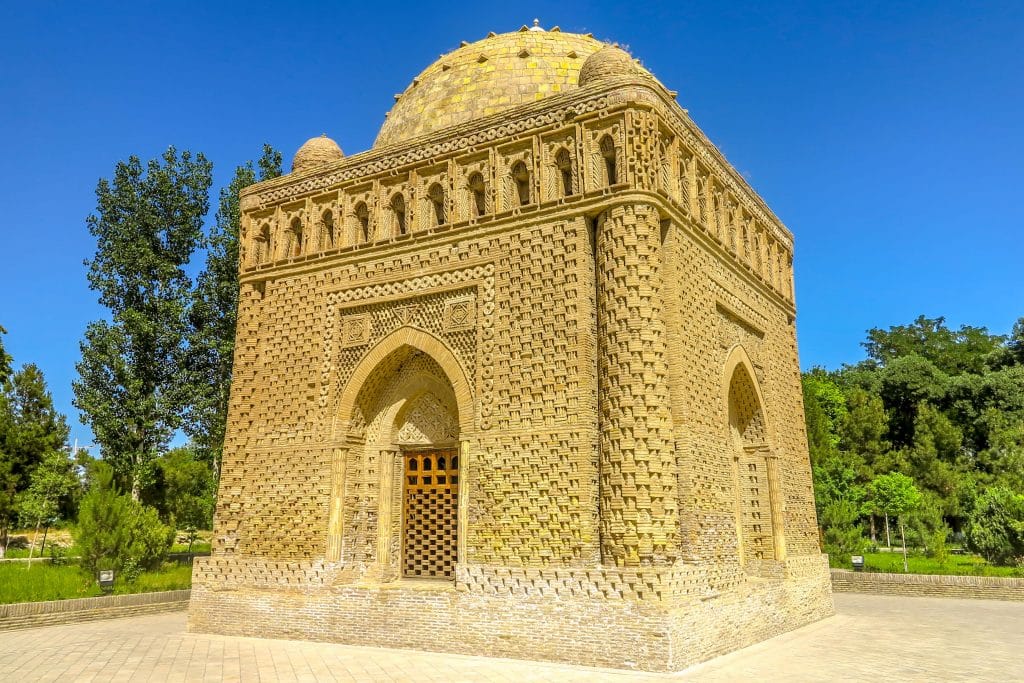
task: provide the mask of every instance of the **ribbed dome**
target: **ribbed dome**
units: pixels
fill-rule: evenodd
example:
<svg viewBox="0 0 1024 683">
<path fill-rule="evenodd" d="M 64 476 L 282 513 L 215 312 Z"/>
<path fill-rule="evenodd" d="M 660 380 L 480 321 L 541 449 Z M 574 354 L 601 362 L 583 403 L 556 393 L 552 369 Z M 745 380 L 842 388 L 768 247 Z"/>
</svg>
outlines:
<svg viewBox="0 0 1024 683">
<path fill-rule="evenodd" d="M 578 84 L 582 86 L 608 77 L 638 73 L 639 69 L 634 60 L 628 53 L 616 46 L 606 45 L 589 57 L 584 63 L 579 73 Z"/>
<path fill-rule="evenodd" d="M 333 161 L 344 158 L 343 151 L 335 141 L 324 134 L 310 139 L 301 146 L 293 158 L 292 167 L 292 172 L 298 172 Z"/>
<path fill-rule="evenodd" d="M 377 138 L 375 146 L 392 144 L 532 102 L 576 88 L 580 70 L 587 58 L 606 45 L 590 36 L 534 29 L 510 33 L 493 35 L 444 55 L 420 74 L 397 100 Z"/>
</svg>

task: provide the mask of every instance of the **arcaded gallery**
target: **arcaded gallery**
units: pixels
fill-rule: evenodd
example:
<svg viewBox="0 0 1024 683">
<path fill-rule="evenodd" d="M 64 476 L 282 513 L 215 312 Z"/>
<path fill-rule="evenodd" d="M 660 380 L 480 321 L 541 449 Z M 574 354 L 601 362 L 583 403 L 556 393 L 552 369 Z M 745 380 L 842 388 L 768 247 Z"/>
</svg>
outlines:
<svg viewBox="0 0 1024 683">
<path fill-rule="evenodd" d="M 316 640 L 671 672 L 832 614 L 828 564 L 819 550 L 796 347 L 792 235 L 679 106 L 688 99 L 669 90 L 626 51 L 591 37 L 535 26 L 466 43 L 431 64 L 398 95 L 371 149 L 348 157 L 328 136 L 313 137 L 296 153 L 291 173 L 242 191 L 241 287 L 234 374 L 211 558 L 196 560 L 189 621 L 191 631 Z"/>
</svg>

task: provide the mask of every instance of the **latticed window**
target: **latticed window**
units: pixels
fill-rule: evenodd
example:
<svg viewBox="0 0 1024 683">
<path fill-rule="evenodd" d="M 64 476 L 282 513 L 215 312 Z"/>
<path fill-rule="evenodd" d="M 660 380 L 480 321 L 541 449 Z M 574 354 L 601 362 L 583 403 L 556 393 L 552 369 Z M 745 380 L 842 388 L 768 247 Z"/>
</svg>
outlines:
<svg viewBox="0 0 1024 683">
<path fill-rule="evenodd" d="M 617 170 L 616 149 L 613 139 L 608 135 L 604 135 L 599 142 L 601 155 L 604 161 L 606 185 L 610 186 L 617 183 Z"/>
<path fill-rule="evenodd" d="M 356 206 L 354 212 L 358 226 L 358 238 L 361 243 L 365 243 L 369 242 L 371 237 L 369 219 L 369 212 L 367 206 L 364 202 L 359 202 Z"/>
<path fill-rule="evenodd" d="M 403 491 L 404 505 L 404 526 L 403 573 L 406 577 L 453 579 L 457 556 L 459 469 L 457 449 L 406 451 L 403 455 L 405 466 Z"/>
<path fill-rule="evenodd" d="M 406 210 L 404 196 L 398 192 L 392 199 L 390 204 L 393 215 L 396 235 L 404 235 L 407 233 Z"/>
<path fill-rule="evenodd" d="M 486 186 L 482 173 L 476 172 L 469 177 L 468 185 L 473 197 L 473 207 L 476 217 L 482 217 L 486 212 Z"/>
<path fill-rule="evenodd" d="M 525 162 L 519 161 L 512 167 L 511 174 L 515 184 L 518 197 L 519 205 L 524 206 L 530 203 L 531 199 L 530 184 L 530 176 Z"/>
<path fill-rule="evenodd" d="M 431 204 L 435 226 L 443 225 L 447 222 L 444 190 L 439 183 L 435 183 L 428 189 L 428 197 Z"/>
<path fill-rule="evenodd" d="M 561 197 L 569 196 L 573 194 L 573 171 L 571 158 L 567 149 L 563 148 L 557 152 L 555 159 L 555 164 L 559 174 L 561 187 Z"/>
</svg>

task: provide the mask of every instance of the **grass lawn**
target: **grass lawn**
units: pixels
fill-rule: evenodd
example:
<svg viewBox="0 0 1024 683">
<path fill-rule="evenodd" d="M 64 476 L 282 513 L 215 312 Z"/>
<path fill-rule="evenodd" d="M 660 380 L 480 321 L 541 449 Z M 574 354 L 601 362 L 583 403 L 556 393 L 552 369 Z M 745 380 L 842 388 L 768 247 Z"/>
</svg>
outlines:
<svg viewBox="0 0 1024 683">
<path fill-rule="evenodd" d="M 209 541 L 197 540 L 192 546 L 191 552 L 194 553 L 210 552 L 211 548 L 211 544 Z M 188 543 L 176 543 L 171 546 L 170 553 L 185 553 L 189 552 Z"/>
<path fill-rule="evenodd" d="M 968 554 L 962 555 L 949 555 L 942 564 L 935 559 L 926 557 L 922 554 L 908 551 L 908 573 L 917 574 L 960 575 L 975 576 L 1018 577 L 1024 575 L 1017 567 L 989 565 L 981 556 Z M 864 553 L 865 571 L 896 573 L 903 573 L 903 559 L 902 552 L 879 552 L 877 553 Z M 833 567 L 851 569 L 850 557 L 834 558 L 830 557 L 830 563 Z"/>
<path fill-rule="evenodd" d="M 0 563 L 0 603 L 44 601 L 99 596 L 104 594 L 93 577 L 74 565 L 51 566 L 47 563 L 34 564 L 29 569 L 26 563 Z M 174 565 L 168 564 L 160 571 L 142 573 L 135 582 L 126 583 L 119 580 L 115 582 L 114 594 L 123 594 L 172 590 L 189 588 L 191 584 L 191 567 L 186 565 Z"/>
</svg>

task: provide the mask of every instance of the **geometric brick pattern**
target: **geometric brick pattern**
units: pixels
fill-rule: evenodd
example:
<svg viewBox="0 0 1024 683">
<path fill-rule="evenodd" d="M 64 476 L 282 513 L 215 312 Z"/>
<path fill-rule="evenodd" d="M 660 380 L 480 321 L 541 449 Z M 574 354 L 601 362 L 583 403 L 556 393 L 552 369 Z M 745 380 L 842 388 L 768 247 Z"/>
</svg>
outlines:
<svg viewBox="0 0 1024 683">
<path fill-rule="evenodd" d="M 658 669 L 696 660 L 829 613 L 827 578 L 818 542 L 796 347 L 791 235 L 662 86 L 621 50 L 582 36 L 528 30 L 483 39 L 437 61 L 403 93 L 376 147 L 362 154 L 299 165 L 294 173 L 243 189 L 241 205 L 244 247 L 235 364 L 211 557 L 195 566 L 194 623 L 228 630 L 231 617 L 249 623 L 271 610 L 279 620 L 257 622 L 264 633 L 356 641 L 379 637 L 403 646 L 555 658 L 603 656 L 583 643 L 598 643 L 623 665 Z M 407 471 L 409 453 L 434 458 L 446 448 L 445 484 Z M 410 575 L 446 580 L 407 584 Z"/>
</svg>

